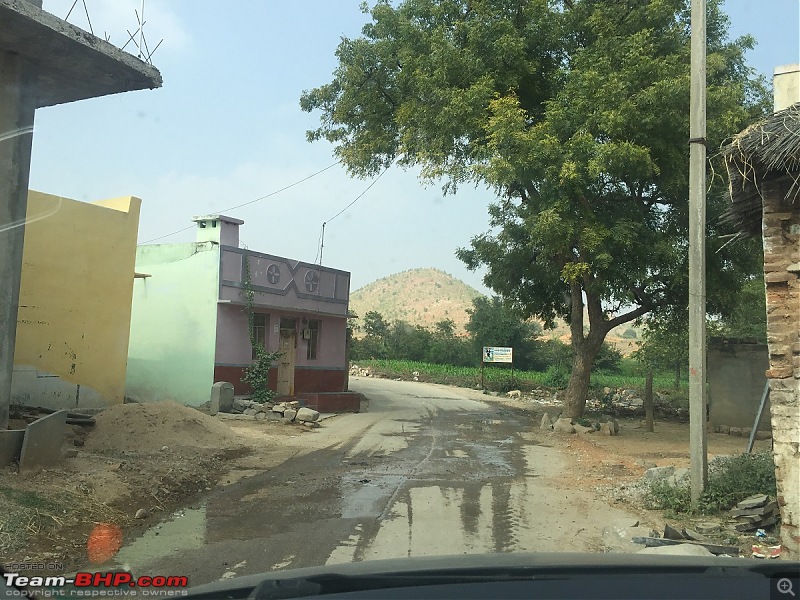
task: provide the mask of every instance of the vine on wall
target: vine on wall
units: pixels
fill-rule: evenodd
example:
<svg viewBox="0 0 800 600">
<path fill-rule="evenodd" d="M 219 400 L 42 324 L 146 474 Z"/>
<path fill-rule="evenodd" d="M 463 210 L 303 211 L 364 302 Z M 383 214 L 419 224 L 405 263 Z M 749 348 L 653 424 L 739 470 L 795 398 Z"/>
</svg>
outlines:
<svg viewBox="0 0 800 600">
<path fill-rule="evenodd" d="M 267 402 L 276 396 L 277 391 L 269 389 L 269 372 L 273 364 L 282 355 L 281 351 L 268 352 L 265 347 L 256 340 L 254 328 L 254 304 L 255 292 L 253 287 L 249 256 L 244 255 L 243 259 L 244 263 L 244 281 L 245 309 L 248 320 L 248 329 L 251 345 L 255 349 L 256 355 L 255 362 L 246 368 L 241 381 L 252 387 L 251 399 L 260 402 Z"/>
</svg>

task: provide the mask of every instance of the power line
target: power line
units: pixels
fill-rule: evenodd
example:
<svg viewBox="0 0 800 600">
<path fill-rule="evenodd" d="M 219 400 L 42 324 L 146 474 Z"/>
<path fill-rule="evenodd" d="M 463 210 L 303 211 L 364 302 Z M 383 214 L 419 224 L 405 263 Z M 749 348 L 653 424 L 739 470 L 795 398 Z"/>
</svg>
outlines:
<svg viewBox="0 0 800 600">
<path fill-rule="evenodd" d="M 255 199 L 241 204 L 216 211 L 214 213 L 219 214 L 223 213 L 253 204 L 287 190 L 304 182 L 336 166 L 343 161 L 340 160 L 304 178 L 286 186 Z M 167 234 L 154 238 L 141 243 L 145 244 L 175 235 L 193 228 L 195 226 L 191 225 Z"/>
<path fill-rule="evenodd" d="M 387 166 L 357 197 L 335 215 L 326 221 L 322 223 L 321 230 L 318 242 L 318 248 L 317 257 L 314 262 L 316 264 L 321 265 L 322 261 L 322 254 L 324 246 L 324 240 L 325 226 L 343 213 L 352 206 L 369 191 L 388 170 L 390 166 Z M 319 261 L 317 264 L 317 258 Z"/>
<path fill-rule="evenodd" d="M 353 205 L 371 189 L 384 174 L 388 171 L 389 167 L 388 167 L 376 177 L 365 190 L 360 193 L 356 198 L 331 218 L 324 223 L 329 223 L 340 215 Z"/>
</svg>

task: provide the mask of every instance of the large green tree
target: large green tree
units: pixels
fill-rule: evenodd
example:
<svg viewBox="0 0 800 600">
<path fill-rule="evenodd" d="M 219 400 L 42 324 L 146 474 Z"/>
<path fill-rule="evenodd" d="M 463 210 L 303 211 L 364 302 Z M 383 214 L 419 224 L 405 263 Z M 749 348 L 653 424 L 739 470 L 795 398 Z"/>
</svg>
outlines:
<svg viewBox="0 0 800 600">
<path fill-rule="evenodd" d="M 585 406 L 592 364 L 609 330 L 665 306 L 686 305 L 687 289 L 689 45 L 688 0 L 405 0 L 394 6 L 385 0 L 375 5 L 359 39 L 342 39 L 337 51 L 339 64 L 330 83 L 303 93 L 300 104 L 306 111 L 321 110 L 321 126 L 308 134 L 310 140 L 327 139 L 353 175 L 371 177 L 393 163 L 418 167 L 424 180 L 443 180 L 446 192 L 466 183 L 485 185 L 499 198 L 490 208 L 490 232 L 476 237 L 458 255 L 469 267 L 487 266 L 486 283 L 525 317 L 535 316 L 550 324 L 563 317 L 570 323 L 573 361 L 565 402 L 566 415 L 578 418 Z M 714 148 L 762 111 L 762 88 L 751 78 L 743 56 L 752 39 L 727 40 L 727 22 L 716 0 L 708 1 L 708 145 Z M 740 250 L 732 246 L 717 254 L 712 236 L 708 256 L 710 311 L 724 310 L 724 295 L 715 295 L 715 288 L 736 288 L 747 273 L 737 266 Z M 708 209 L 712 219 L 719 210 L 722 194 L 713 188 Z"/>
<path fill-rule="evenodd" d="M 509 347 L 513 348 L 514 365 L 519 369 L 526 370 L 545 367 L 539 355 L 540 344 L 535 339 L 541 332 L 539 325 L 522 319 L 517 313 L 504 304 L 498 296 L 490 298 L 481 296 L 473 299 L 473 307 L 468 310 L 469 320 L 465 327 L 472 337 L 474 357 L 481 357 L 483 347 L 490 346 Z"/>
</svg>

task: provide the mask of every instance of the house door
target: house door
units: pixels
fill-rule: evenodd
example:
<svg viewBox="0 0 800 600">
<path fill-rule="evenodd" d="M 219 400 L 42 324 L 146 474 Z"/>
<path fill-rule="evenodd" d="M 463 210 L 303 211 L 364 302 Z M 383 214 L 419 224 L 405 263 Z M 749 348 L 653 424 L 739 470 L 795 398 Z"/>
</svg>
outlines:
<svg viewBox="0 0 800 600">
<path fill-rule="evenodd" d="M 279 359 L 277 379 L 277 395 L 294 395 L 294 380 L 296 345 L 296 331 L 293 329 L 280 329 L 279 350 L 282 354 Z"/>
</svg>

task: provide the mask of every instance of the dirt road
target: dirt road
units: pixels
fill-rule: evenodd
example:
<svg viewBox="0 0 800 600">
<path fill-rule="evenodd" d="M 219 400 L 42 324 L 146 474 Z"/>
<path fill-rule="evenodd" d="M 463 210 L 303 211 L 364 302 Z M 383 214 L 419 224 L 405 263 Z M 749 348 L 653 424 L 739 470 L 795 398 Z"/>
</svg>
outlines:
<svg viewBox="0 0 800 600">
<path fill-rule="evenodd" d="M 537 438 L 538 430 L 529 413 L 480 400 L 475 393 L 419 383 L 354 378 L 350 387 L 371 399 L 368 413 L 336 416 L 311 435 L 284 438 L 283 464 L 259 465 L 257 454 L 222 483 L 231 482 L 206 494 L 199 503 L 124 546 L 114 560 L 140 574 L 186 574 L 192 586 L 236 575 L 348 561 L 423 555 L 520 551 L 597 551 L 603 526 L 632 524 L 638 517 L 597 501 L 592 494 L 565 486 L 565 471 L 579 478 L 568 455 L 549 445 L 549 437 Z"/>
</svg>

